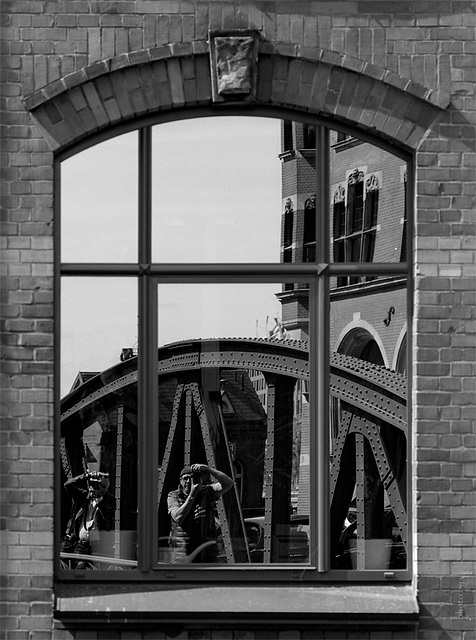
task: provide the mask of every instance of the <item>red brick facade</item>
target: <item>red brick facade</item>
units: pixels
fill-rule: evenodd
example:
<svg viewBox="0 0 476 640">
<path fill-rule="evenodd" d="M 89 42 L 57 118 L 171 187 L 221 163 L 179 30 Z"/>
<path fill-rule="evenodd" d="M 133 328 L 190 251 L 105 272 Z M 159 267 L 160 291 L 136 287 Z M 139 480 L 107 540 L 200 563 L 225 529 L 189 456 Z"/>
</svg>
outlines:
<svg viewBox="0 0 476 640">
<path fill-rule="evenodd" d="M 2 630 L 6 639 L 110 637 L 127 638 L 272 638 L 307 640 L 317 638 L 405 638 L 469 640 L 475 630 L 475 490 L 476 463 L 474 425 L 475 298 L 474 181 L 475 138 L 474 115 L 474 3 L 465 1 L 244 2 L 156 0 L 64 1 L 14 0 L 2 2 L 2 330 Z M 415 152 L 415 181 L 413 375 L 414 585 L 421 606 L 417 630 L 374 631 L 357 629 L 325 631 L 298 626 L 270 632 L 249 623 L 245 630 L 229 625 L 220 630 L 156 631 L 80 631 L 52 623 L 53 571 L 53 153 L 111 126 L 185 108 L 192 110 L 212 106 L 207 36 L 210 29 L 252 29 L 259 32 L 257 106 L 316 114 L 329 123 L 334 119 Z"/>
</svg>

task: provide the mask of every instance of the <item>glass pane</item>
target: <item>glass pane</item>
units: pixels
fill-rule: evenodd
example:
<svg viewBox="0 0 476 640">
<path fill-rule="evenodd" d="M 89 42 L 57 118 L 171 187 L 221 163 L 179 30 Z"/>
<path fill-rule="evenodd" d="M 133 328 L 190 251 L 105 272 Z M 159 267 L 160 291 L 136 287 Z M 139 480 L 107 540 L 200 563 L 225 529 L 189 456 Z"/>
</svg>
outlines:
<svg viewBox="0 0 476 640">
<path fill-rule="evenodd" d="M 405 279 L 388 277 L 385 288 L 381 286 L 351 296 L 334 298 L 331 303 L 331 444 L 331 566 L 336 569 L 355 570 L 394 570 L 407 568 L 408 521 L 407 516 L 407 444 L 406 373 L 407 291 Z"/>
<path fill-rule="evenodd" d="M 132 262 L 137 260 L 138 196 L 138 132 L 131 132 L 96 145 L 62 162 L 61 167 L 61 258 L 62 262 L 88 262 L 92 263 L 115 262 Z"/>
<path fill-rule="evenodd" d="M 297 325 L 286 327 L 287 310 L 278 302 L 286 290 L 285 284 L 259 284 L 163 284 L 159 285 L 159 471 L 159 561 L 164 563 L 281 564 L 309 562 L 309 409 L 307 344 L 291 341 Z M 301 307 L 309 307 L 306 289 Z"/>
<path fill-rule="evenodd" d="M 61 494 L 61 562 L 63 568 L 78 570 L 103 569 L 122 570 L 135 568 L 137 559 L 137 364 L 135 344 L 137 333 L 137 297 L 135 280 L 114 278 L 62 278 L 61 357 L 62 398 L 61 403 L 61 469 L 63 490 Z"/>
<path fill-rule="evenodd" d="M 350 136 L 343 141 L 339 141 L 337 133 L 331 131 L 330 170 L 330 182 L 331 186 L 330 201 L 331 228 L 333 232 L 330 254 L 334 262 L 343 262 L 345 258 L 337 240 L 346 238 L 348 244 L 347 261 L 388 263 L 406 260 L 405 249 L 406 190 L 407 167 L 403 160 L 379 148 Z M 360 251 L 362 234 L 369 230 L 373 232 L 373 251 Z"/>
<path fill-rule="evenodd" d="M 279 262 L 281 215 L 280 121 L 274 119 L 239 117 L 217 117 L 188 120 L 159 125 L 153 128 L 153 243 L 152 254 L 154 262 L 223 262 Z"/>
</svg>

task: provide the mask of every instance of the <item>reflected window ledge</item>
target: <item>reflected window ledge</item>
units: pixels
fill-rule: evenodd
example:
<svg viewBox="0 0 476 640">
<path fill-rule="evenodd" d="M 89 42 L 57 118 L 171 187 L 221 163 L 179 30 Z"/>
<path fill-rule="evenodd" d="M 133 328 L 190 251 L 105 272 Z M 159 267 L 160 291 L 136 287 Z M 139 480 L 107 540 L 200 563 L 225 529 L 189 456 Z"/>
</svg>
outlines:
<svg viewBox="0 0 476 640">
<path fill-rule="evenodd" d="M 246 585 L 238 586 L 198 584 L 194 585 L 127 585 L 123 584 L 95 585 L 57 584 L 55 599 L 55 619 L 67 626 L 79 626 L 83 628 L 89 624 L 126 627 L 134 620 L 134 625 L 166 624 L 186 628 L 198 624 L 207 628 L 227 624 L 256 627 L 259 623 L 269 628 L 307 624 L 314 626 L 353 625 L 358 624 L 374 629 L 380 627 L 414 627 L 418 621 L 418 603 L 411 584 L 336 585 L 304 586 L 269 585 L 254 586 Z"/>
</svg>

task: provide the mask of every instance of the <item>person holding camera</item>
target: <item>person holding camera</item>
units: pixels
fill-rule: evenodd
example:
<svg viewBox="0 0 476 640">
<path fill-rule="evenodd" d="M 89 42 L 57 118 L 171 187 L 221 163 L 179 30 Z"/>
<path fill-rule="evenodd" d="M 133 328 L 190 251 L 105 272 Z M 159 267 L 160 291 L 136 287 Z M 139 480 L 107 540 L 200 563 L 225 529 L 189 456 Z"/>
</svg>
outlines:
<svg viewBox="0 0 476 640">
<path fill-rule="evenodd" d="M 82 474 L 66 481 L 65 488 L 73 501 L 73 510 L 62 545 L 62 552 L 91 555 L 95 542 L 100 540 L 100 531 L 114 529 L 115 501 L 112 495 L 108 493 L 109 485 L 109 474 L 96 471 Z M 77 561 L 75 569 L 88 569 L 89 562 Z"/>
<path fill-rule="evenodd" d="M 171 517 L 170 543 L 172 550 L 173 562 L 186 561 L 188 556 L 193 556 L 193 562 L 213 563 L 217 562 L 218 551 L 217 540 L 217 529 L 215 521 L 215 514 L 216 500 L 233 487 L 233 480 L 224 473 L 203 464 L 193 464 L 183 468 L 180 474 L 179 485 L 178 489 L 170 492 L 167 499 L 168 511 Z M 209 475 L 216 480 L 212 483 L 208 482 Z M 200 547 L 202 547 L 198 554 L 193 553 Z"/>
</svg>

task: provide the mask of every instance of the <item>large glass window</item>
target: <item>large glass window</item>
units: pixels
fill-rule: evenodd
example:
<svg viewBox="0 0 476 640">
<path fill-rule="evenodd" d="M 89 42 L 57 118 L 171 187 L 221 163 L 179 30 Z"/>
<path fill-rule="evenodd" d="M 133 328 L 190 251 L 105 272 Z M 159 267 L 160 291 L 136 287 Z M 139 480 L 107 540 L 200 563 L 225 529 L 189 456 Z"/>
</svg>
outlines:
<svg viewBox="0 0 476 640">
<path fill-rule="evenodd" d="M 401 179 L 403 159 L 370 144 L 333 145 L 337 135 L 318 124 L 263 117 L 221 116 L 147 125 L 57 159 L 62 224 L 58 224 L 61 312 L 58 319 L 61 329 L 57 439 L 60 470 L 57 565 L 60 578 L 189 580 L 246 579 L 314 581 L 332 579 L 408 578 L 408 423 L 406 377 L 390 370 L 393 362 L 406 372 L 407 266 L 400 258 L 401 243 L 394 235 L 409 214 Z"/>
<path fill-rule="evenodd" d="M 276 212 L 280 205 L 281 169 L 279 157 L 280 121 L 252 119 L 243 126 L 243 118 L 204 118 L 164 124 L 152 128 L 152 258 L 154 262 L 240 263 L 279 262 L 280 222 Z"/>
<path fill-rule="evenodd" d="M 137 371 L 121 364 L 122 351 L 137 349 L 137 282 L 131 278 L 94 278 L 72 277 L 62 279 L 61 288 L 62 311 L 61 316 L 62 337 L 61 350 L 61 418 L 60 441 L 62 495 L 61 499 L 62 567 L 72 570 L 101 569 L 131 569 L 137 565 L 137 482 L 138 431 L 137 418 Z M 121 369 L 121 378 L 116 377 L 118 365 Z"/>
<path fill-rule="evenodd" d="M 62 163 L 61 172 L 61 260 L 66 263 L 125 262 L 135 262 L 137 258 L 137 214 L 138 158 L 137 133 L 133 132 L 115 137 L 69 158 Z"/>
<path fill-rule="evenodd" d="M 276 293 L 283 289 L 283 283 L 202 283 L 158 284 L 158 338 L 164 354 L 159 363 L 159 508 L 158 512 L 159 562 L 187 562 L 273 564 L 309 562 L 309 474 L 301 471 L 300 438 L 302 419 L 309 421 L 308 401 L 296 412 L 296 399 L 302 395 L 300 381 L 307 376 L 307 352 L 283 347 L 280 339 L 268 339 L 275 326 L 257 320 L 280 312 Z M 173 511 L 188 504 L 195 474 L 202 488 L 190 511 L 182 518 Z M 195 463 L 202 463 L 204 473 L 181 472 Z M 233 480 L 233 486 L 228 490 L 221 477 L 221 472 Z M 286 367 L 288 357 L 294 357 L 295 367 Z M 239 468 L 242 475 L 239 487 L 236 476 Z"/>
<path fill-rule="evenodd" d="M 406 468 L 407 427 L 406 392 L 406 378 L 390 369 L 394 356 L 401 352 L 398 341 L 406 325 L 407 311 L 407 290 L 405 281 L 393 279 L 368 285 L 365 294 L 342 297 L 331 295 L 331 336 L 335 341 L 331 346 L 331 368 L 330 391 L 331 415 L 331 555 L 333 568 L 348 570 L 378 568 L 393 570 L 406 569 L 409 531 Z M 375 308 L 387 311 L 376 323 L 374 318 Z"/>
</svg>

